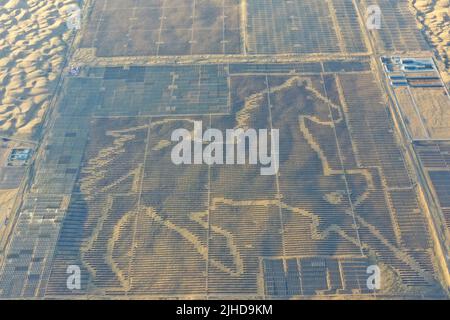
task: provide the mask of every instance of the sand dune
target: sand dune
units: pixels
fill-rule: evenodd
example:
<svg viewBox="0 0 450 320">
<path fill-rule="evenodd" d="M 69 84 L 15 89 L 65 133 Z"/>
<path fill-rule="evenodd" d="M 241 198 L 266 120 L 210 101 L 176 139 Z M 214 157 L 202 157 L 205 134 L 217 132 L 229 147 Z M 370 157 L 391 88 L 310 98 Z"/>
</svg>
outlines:
<svg viewBox="0 0 450 320">
<path fill-rule="evenodd" d="M 58 75 L 63 65 L 65 52 L 71 32 L 67 27 L 65 21 L 68 5 L 79 3 L 74 0 L 54 0 L 50 1 L 34 0 L 0 0 L 0 134 L 13 136 L 17 135 L 29 137 L 34 134 L 46 108 Z"/>
<path fill-rule="evenodd" d="M 450 84 L 450 0 L 410 0 L 417 13 L 417 19 L 425 31 L 431 44 L 435 47 L 446 68 L 442 73 L 446 82 Z"/>
</svg>

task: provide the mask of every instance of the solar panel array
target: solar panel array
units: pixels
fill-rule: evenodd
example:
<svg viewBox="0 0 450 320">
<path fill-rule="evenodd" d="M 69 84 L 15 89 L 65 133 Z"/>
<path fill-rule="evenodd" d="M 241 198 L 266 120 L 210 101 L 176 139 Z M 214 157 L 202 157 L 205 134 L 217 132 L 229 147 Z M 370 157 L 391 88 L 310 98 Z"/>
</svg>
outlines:
<svg viewBox="0 0 450 320">
<path fill-rule="evenodd" d="M 443 297 L 425 212 L 399 144 L 383 93 L 375 78 L 372 64 L 365 55 L 368 50 L 359 15 L 371 3 L 340 0 L 248 0 L 245 7 L 233 0 L 95 0 L 80 45 L 84 48 L 96 48 L 96 56 L 104 58 L 102 66 L 85 66 L 80 75 L 66 78 L 32 171 L 30 186 L 18 211 L 17 220 L 0 269 L 0 298 L 67 296 L 181 298 L 281 298 L 373 294 L 366 286 L 368 266 L 376 264 L 387 278 L 382 294 Z M 203 128 L 231 129 L 236 127 L 262 129 L 280 129 L 279 172 L 271 176 L 260 175 L 261 165 L 173 165 L 171 133 L 180 127 L 192 132 L 194 121 L 203 121 Z M 178 56 L 194 54 L 347 54 L 347 59 L 292 63 L 232 63 L 168 64 L 121 66 L 110 58 L 122 56 Z M 423 50 L 427 48 L 419 32 L 410 32 L 413 23 L 403 1 L 376 0 L 383 12 L 383 29 L 372 34 L 380 51 Z M 433 184 L 444 214 L 449 217 L 447 144 L 416 147 Z M 81 290 L 67 287 L 69 266 L 79 266 L 81 273 Z"/>
<path fill-rule="evenodd" d="M 345 53 L 366 52 L 367 48 L 364 42 L 356 9 L 352 2 L 340 0 L 327 1 L 323 0 L 294 1 L 280 0 L 247 0 L 248 24 L 247 30 L 248 38 L 248 53 L 256 54 L 297 53 L 303 54 L 316 53 Z"/>
<path fill-rule="evenodd" d="M 103 57 L 132 56 L 157 56 L 203 54 L 235 54 L 240 52 L 239 9 L 238 1 L 232 0 L 144 0 L 140 1 L 132 0 L 98 0 L 93 2 L 89 24 L 83 31 L 81 48 L 96 48 L 96 56 Z"/>
<path fill-rule="evenodd" d="M 375 39 L 376 47 L 380 52 L 421 51 L 429 50 L 429 46 L 426 41 L 424 36 L 417 27 L 413 14 L 411 10 L 409 1 L 405 0 L 392 1 L 390 0 L 363 0 L 359 6 L 362 13 L 366 13 L 370 6 L 377 5 L 381 10 L 381 28 L 378 30 L 371 30 L 371 36 Z"/>
<path fill-rule="evenodd" d="M 68 82 L 37 170 L 31 193 L 22 208 L 1 277 L 4 297 L 31 295 L 51 297 L 65 295 L 151 296 L 155 297 L 206 296 L 286 297 L 299 295 L 369 293 L 364 286 L 365 269 L 373 261 L 388 265 L 408 288 L 428 288 L 430 296 L 437 293 L 427 227 L 388 120 L 381 93 L 369 72 L 357 75 L 351 71 L 337 74 L 292 74 L 293 66 L 278 67 L 264 76 L 257 67 L 239 66 L 231 78 L 233 114 L 172 117 L 137 116 L 131 108 L 129 116 L 105 117 L 97 114 L 101 99 L 95 98 L 103 89 L 106 71 L 92 68 L 88 83 L 74 77 Z M 274 176 L 260 176 L 258 165 L 213 165 L 175 166 L 171 161 L 170 133 L 177 128 L 192 130 L 194 120 L 203 121 L 203 126 L 224 129 L 235 126 L 236 122 L 258 128 L 280 128 L 280 173 Z M 69 290 L 66 285 L 67 267 L 80 266 L 82 290 Z M 246 117 L 249 97 L 256 100 L 256 108 Z M 44 235 L 29 238 L 30 230 Z M 169 75 L 185 68 L 166 70 Z M 242 81 L 250 81 L 252 86 L 242 87 Z M 379 148 L 378 138 L 383 139 L 383 148 Z M 36 259 L 42 264 L 41 269 L 35 266 Z M 146 73 L 160 68 L 147 68 Z M 355 92 L 354 87 L 366 88 Z M 59 199 L 57 204 L 48 204 Z"/>
<path fill-rule="evenodd" d="M 450 231 L 450 205 L 449 201 L 450 169 L 450 143 L 443 141 L 421 141 L 414 144 L 414 148 L 420 160 L 423 167 L 427 173 L 431 183 L 430 183 L 435 192 L 435 196 L 440 207 L 447 230 Z"/>
<path fill-rule="evenodd" d="M 207 113 L 225 113 L 229 112 L 227 72 L 222 65 L 202 65 L 200 66 L 182 66 L 172 67 L 168 66 L 140 67 L 131 67 L 127 69 L 120 67 L 108 67 L 103 70 L 92 70 L 92 74 L 96 76 L 103 73 L 101 100 L 100 104 L 95 113 L 98 116 L 127 116 L 200 114 Z"/>
</svg>

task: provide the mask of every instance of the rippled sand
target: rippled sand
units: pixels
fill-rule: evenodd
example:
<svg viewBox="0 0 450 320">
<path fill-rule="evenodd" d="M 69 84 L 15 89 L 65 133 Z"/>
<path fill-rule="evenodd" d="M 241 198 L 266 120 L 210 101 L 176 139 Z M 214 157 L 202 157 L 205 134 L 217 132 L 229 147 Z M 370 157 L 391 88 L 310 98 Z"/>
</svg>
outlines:
<svg viewBox="0 0 450 320">
<path fill-rule="evenodd" d="M 428 39 L 438 52 L 441 59 L 447 67 L 442 73 L 446 82 L 450 84 L 450 0 L 411 0 L 412 3 L 417 12 L 417 18 L 419 22 L 423 27 L 428 35 Z"/>
<path fill-rule="evenodd" d="M 49 103 L 49 99 L 63 65 L 64 57 L 71 32 L 67 27 L 65 21 L 68 5 L 78 3 L 73 0 L 0 0 L 0 135 L 31 137 L 35 132 Z"/>
</svg>

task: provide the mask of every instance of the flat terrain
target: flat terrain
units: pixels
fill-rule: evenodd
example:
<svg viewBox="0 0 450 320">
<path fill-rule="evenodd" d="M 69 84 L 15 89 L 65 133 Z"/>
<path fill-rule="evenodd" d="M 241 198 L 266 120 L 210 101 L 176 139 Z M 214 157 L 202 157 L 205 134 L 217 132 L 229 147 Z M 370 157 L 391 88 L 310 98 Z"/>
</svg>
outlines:
<svg viewBox="0 0 450 320">
<path fill-rule="evenodd" d="M 426 72 L 407 72 L 397 71 L 388 73 L 387 71 L 386 75 L 390 80 L 391 87 L 394 93 L 396 102 L 400 109 L 402 118 L 408 130 L 410 139 L 415 140 L 450 140 L 450 97 L 444 82 L 437 71 L 432 60 L 428 60 L 434 70 Z M 384 69 L 389 68 L 384 63 Z M 408 57 L 403 60 L 408 62 Z"/>
<path fill-rule="evenodd" d="M 427 50 L 429 46 L 418 28 L 408 1 L 374 0 L 361 0 L 361 11 L 365 12 L 367 8 L 372 5 L 377 5 L 382 9 L 381 30 L 372 30 L 371 35 L 376 39 L 376 44 L 380 49 L 382 51 L 416 51 Z"/>
<path fill-rule="evenodd" d="M 353 298 L 370 297 L 447 298 L 449 219 L 448 188 L 450 184 L 446 119 L 448 95 L 443 88 L 391 88 L 380 60 L 380 55 L 432 57 L 430 47 L 417 27 L 406 1 L 387 1 L 176 0 L 92 0 L 85 4 L 83 28 L 77 33 L 67 59 L 81 68 L 75 75 L 64 70 L 50 111 L 41 115 L 45 122 L 32 160 L 20 169 L 25 178 L 0 168 L 0 206 L 12 208 L 0 260 L 0 298 L 110 297 L 115 298 Z M 175 165 L 171 160 L 171 132 L 182 127 L 192 132 L 194 121 L 202 121 L 204 128 L 232 129 L 237 128 L 278 129 L 280 133 L 280 171 L 274 176 L 261 176 L 259 165 Z M 383 11 L 383 29 L 367 31 L 362 14 L 370 4 L 379 4 Z M 366 287 L 367 266 L 378 265 L 382 273 L 381 288 L 375 292 Z M 67 266 L 81 267 L 81 290 L 67 289 Z M 0 159 L 6 159 L 12 144 L 5 144 Z M 19 4 L 7 1 L 11 8 Z"/>
<path fill-rule="evenodd" d="M 85 30 L 81 47 L 95 48 L 98 56 L 106 57 L 117 56 L 153 55 L 227 54 L 240 53 L 239 8 L 239 0 L 144 0 L 140 1 L 130 0 L 99 0 L 94 2 L 90 19 L 89 27 Z"/>
<path fill-rule="evenodd" d="M 428 181 L 433 187 L 433 192 L 442 215 L 442 219 L 441 228 L 444 233 L 450 231 L 450 207 L 449 198 L 450 168 L 450 142 L 434 141 L 421 141 L 414 144 L 414 148 L 426 173 Z"/>
<path fill-rule="evenodd" d="M 81 265 L 83 272 L 83 289 L 78 294 L 165 296 L 182 296 L 287 297 L 300 295 L 370 293 L 363 285 L 367 266 L 375 262 L 383 265 L 390 278 L 381 291 L 387 294 L 440 294 L 427 226 L 407 170 L 392 133 L 380 90 L 369 70 L 356 73 L 344 70 L 337 73 L 292 73 L 292 65 L 279 65 L 271 67 L 252 73 L 248 65 L 208 66 L 230 80 L 209 90 L 231 99 L 220 104 L 226 110 L 228 103 L 233 107 L 229 115 L 216 115 L 206 112 L 198 105 L 198 116 L 152 116 L 153 106 L 147 105 L 147 112 L 136 113 L 132 107 L 115 116 L 99 115 L 104 109 L 97 99 L 109 81 L 110 69 L 91 69 L 86 73 L 92 76 L 67 79 L 58 114 L 18 224 L 31 227 L 41 217 L 35 240 L 23 242 L 20 236 L 15 237 L 9 250 L 8 269 L 1 279 L 3 294 L 32 296 L 44 290 L 47 296 L 74 294 L 64 286 L 67 265 Z M 280 129 L 280 173 L 275 176 L 259 176 L 259 166 L 225 166 L 212 165 L 176 166 L 170 161 L 171 133 L 176 128 L 192 128 L 193 120 L 202 120 L 205 127 L 223 128 L 244 127 Z M 48 271 L 33 261 L 45 261 L 53 246 L 56 253 Z M 166 69 L 167 75 L 183 75 L 187 67 L 175 67 Z M 162 73 L 160 67 L 146 67 L 144 74 Z M 59 231 L 59 241 L 40 242 L 41 237 L 53 239 Z M 199 88 L 194 80 L 192 89 Z M 35 270 L 31 276 L 27 270 Z"/>
<path fill-rule="evenodd" d="M 246 45 L 248 53 L 258 54 L 293 53 L 354 53 L 367 51 L 360 28 L 356 9 L 351 1 L 335 0 L 330 1 L 324 0 L 291 1 L 277 0 L 247 0 L 247 40 Z"/>
</svg>

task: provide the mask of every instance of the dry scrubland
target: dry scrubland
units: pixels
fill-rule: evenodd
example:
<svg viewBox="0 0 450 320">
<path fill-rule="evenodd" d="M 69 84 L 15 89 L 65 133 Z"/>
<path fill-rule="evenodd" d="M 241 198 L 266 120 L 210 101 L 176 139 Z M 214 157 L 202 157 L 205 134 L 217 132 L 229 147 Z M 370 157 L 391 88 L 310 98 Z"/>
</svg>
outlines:
<svg viewBox="0 0 450 320">
<path fill-rule="evenodd" d="M 68 5 L 78 2 L 73 0 L 54 0 L 50 1 L 28 0 L 0 0 L 0 134 L 8 135 L 32 136 L 41 120 L 44 112 L 48 106 L 53 87 L 63 65 L 64 57 L 70 32 L 67 28 L 63 17 Z"/>
<path fill-rule="evenodd" d="M 428 36 L 428 39 L 437 50 L 441 58 L 446 66 L 446 70 L 442 74 L 446 83 L 450 83 L 450 4 L 450 0 L 411 0 L 412 4 L 417 12 L 416 15 L 419 22 L 425 30 Z"/>
</svg>

